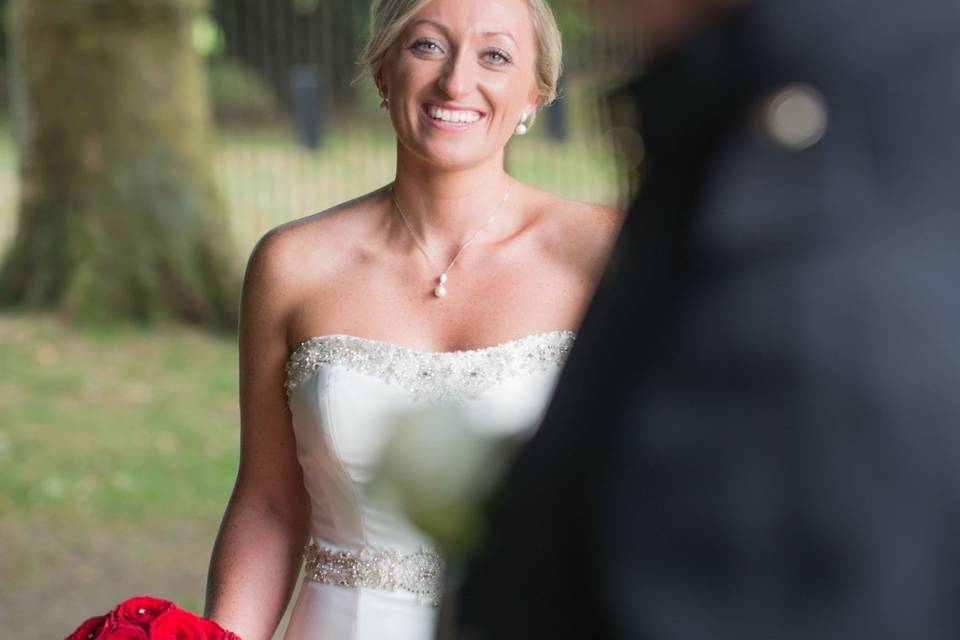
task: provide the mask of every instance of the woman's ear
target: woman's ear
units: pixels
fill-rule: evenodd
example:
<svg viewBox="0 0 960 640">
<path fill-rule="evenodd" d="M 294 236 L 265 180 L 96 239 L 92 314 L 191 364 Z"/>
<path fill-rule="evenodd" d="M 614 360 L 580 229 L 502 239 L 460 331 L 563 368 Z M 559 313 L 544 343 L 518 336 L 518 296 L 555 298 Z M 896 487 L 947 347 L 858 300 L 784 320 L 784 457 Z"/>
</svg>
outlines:
<svg viewBox="0 0 960 640">
<path fill-rule="evenodd" d="M 542 100 L 542 96 L 539 95 L 539 93 L 533 93 L 530 98 L 528 104 L 527 108 L 525 108 L 525 112 L 531 114 L 537 111 L 541 104 Z"/>
<path fill-rule="evenodd" d="M 383 81 L 382 72 L 378 71 L 374 77 L 374 82 L 378 90 L 379 95 L 381 98 L 380 109 L 389 109 L 389 103 L 388 90 Z"/>
<path fill-rule="evenodd" d="M 387 88 L 383 80 L 382 72 L 378 72 L 375 76 L 375 84 L 381 97 L 387 97 Z"/>
</svg>

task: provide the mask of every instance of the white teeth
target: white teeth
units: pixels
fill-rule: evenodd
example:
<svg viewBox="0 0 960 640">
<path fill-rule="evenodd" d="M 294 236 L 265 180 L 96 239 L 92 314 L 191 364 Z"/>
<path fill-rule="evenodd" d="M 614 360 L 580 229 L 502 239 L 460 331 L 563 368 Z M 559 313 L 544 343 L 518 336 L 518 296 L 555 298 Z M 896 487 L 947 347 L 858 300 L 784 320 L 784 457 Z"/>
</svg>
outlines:
<svg viewBox="0 0 960 640">
<path fill-rule="evenodd" d="M 433 107 L 429 107 L 428 112 L 432 118 L 451 123 L 471 123 L 480 120 L 480 114 L 473 111 L 454 111 Z"/>
</svg>

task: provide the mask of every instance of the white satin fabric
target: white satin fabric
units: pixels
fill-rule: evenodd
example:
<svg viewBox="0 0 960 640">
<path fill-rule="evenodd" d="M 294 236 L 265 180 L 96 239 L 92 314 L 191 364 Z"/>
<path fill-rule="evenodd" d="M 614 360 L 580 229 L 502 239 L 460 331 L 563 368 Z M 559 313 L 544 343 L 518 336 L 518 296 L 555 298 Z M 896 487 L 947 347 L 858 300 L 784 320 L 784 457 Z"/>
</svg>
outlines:
<svg viewBox="0 0 960 640">
<path fill-rule="evenodd" d="M 391 437 L 399 416 L 455 403 L 472 428 L 502 434 L 527 435 L 538 426 L 575 335 L 565 330 L 532 335 L 481 349 L 450 352 L 426 352 L 377 341 L 342 335 L 323 336 L 306 341 L 292 354 L 287 369 L 287 389 L 299 459 L 312 507 L 311 525 L 313 538 L 318 544 L 349 550 L 371 548 L 414 553 L 431 542 L 400 513 L 371 504 L 363 492 L 381 452 Z M 283 640 L 428 640 L 434 637 L 437 609 L 419 600 L 413 593 L 331 585 L 304 578 Z"/>
</svg>

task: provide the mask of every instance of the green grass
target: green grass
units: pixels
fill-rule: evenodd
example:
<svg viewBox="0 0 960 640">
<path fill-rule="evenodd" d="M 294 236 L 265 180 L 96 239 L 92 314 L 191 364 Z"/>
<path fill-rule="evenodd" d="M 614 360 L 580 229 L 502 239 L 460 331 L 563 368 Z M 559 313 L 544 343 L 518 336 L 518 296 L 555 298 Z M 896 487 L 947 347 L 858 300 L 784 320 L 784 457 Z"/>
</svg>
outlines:
<svg viewBox="0 0 960 640">
<path fill-rule="evenodd" d="M 210 551 L 236 472 L 239 442 L 235 341 L 173 326 L 145 330 L 127 326 L 68 329 L 50 317 L 13 315 L 0 313 L 0 495 L 0 617 L 19 638 L 63 637 L 80 621 L 131 595 L 150 593 L 170 598 L 195 611 L 202 610 L 204 582 Z M 36 617 L 35 602 L 59 602 L 54 612 Z"/>
<path fill-rule="evenodd" d="M 0 318 L 0 358 L 5 364 L 0 373 L 3 418 L 0 439 L 0 486 L 0 513 L 56 512 L 64 517 L 118 518 L 126 521 L 173 514 L 186 517 L 208 516 L 222 508 L 237 462 L 236 358 L 234 344 L 176 327 L 145 333 L 128 328 L 112 336 L 69 332 L 47 318 Z"/>
</svg>

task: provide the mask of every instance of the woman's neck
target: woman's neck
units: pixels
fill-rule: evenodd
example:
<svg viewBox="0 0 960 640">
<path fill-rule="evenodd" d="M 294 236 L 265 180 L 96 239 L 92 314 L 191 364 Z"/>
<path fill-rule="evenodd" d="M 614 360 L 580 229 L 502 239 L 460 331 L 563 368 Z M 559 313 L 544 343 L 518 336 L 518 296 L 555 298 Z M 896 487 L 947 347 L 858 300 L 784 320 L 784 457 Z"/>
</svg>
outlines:
<svg viewBox="0 0 960 640">
<path fill-rule="evenodd" d="M 439 257 L 466 241 L 487 222 L 504 199 L 512 181 L 503 168 L 503 155 L 499 154 L 486 162 L 466 168 L 444 170 L 424 163 L 402 151 L 398 151 L 397 174 L 393 189 L 395 197 L 413 232 L 428 251 L 432 250 Z M 496 218 L 483 232 L 486 237 L 496 237 L 502 230 L 502 215 L 508 207 L 505 202 Z"/>
</svg>

